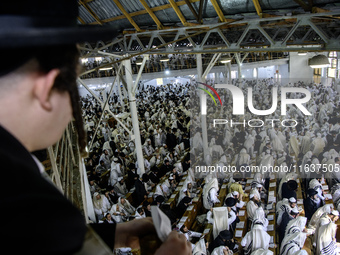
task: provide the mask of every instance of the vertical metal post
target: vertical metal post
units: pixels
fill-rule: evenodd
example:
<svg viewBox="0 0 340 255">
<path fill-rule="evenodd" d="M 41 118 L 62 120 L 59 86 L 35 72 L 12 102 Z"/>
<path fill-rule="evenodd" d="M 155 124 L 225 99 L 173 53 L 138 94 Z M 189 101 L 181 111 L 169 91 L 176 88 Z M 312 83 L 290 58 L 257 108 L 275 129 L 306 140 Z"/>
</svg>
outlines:
<svg viewBox="0 0 340 255">
<path fill-rule="evenodd" d="M 208 154 L 208 143 L 207 126 L 206 115 L 201 114 L 201 120 L 202 132 L 203 146 L 204 160 Z M 202 54 L 197 54 L 197 66 L 198 82 L 204 82 L 206 78 L 202 77 L 203 71 L 202 58 Z M 205 95 L 206 96 L 203 91 L 200 91 L 200 100 L 204 100 Z M 202 106 L 204 104 L 200 104 L 202 108 Z"/>
<path fill-rule="evenodd" d="M 126 79 L 127 86 L 128 90 L 128 96 L 130 105 L 130 109 L 132 121 L 134 137 L 135 141 L 135 146 L 137 157 L 138 166 L 140 170 L 141 174 L 145 173 L 144 164 L 144 160 L 143 156 L 141 140 L 139 126 L 136 103 L 135 92 L 133 89 L 135 87 L 133 81 L 131 65 L 130 59 L 126 59 L 123 63 L 125 67 Z"/>
</svg>

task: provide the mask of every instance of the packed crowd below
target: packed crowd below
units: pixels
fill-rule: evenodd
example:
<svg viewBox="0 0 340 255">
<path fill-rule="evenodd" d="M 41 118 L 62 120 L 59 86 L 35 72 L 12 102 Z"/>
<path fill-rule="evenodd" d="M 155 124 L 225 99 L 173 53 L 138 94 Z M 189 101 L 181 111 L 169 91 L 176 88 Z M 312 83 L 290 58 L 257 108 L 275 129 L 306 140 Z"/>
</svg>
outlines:
<svg viewBox="0 0 340 255">
<path fill-rule="evenodd" d="M 85 162 L 97 221 L 106 224 L 125 222 L 151 216 L 151 205 L 157 205 L 169 218 L 173 228 L 183 233 L 192 245 L 193 254 L 248 254 L 259 255 L 336 254 L 340 251 L 336 236 L 340 206 L 340 158 L 339 154 L 340 138 L 339 95 L 333 86 L 295 82 L 284 86 L 307 88 L 312 93 L 311 100 L 304 106 L 313 114 L 305 117 L 297 108 L 289 106 L 286 116 L 281 116 L 279 109 L 265 118 L 276 119 L 295 119 L 299 123 L 294 127 L 286 127 L 278 124 L 260 127 L 219 125 L 212 131 L 212 119 L 233 119 L 241 124 L 244 119 L 260 119 L 248 112 L 243 116 L 232 115 L 231 94 L 226 90 L 217 90 L 223 103 L 223 107 L 214 107 L 213 102 L 208 100 L 207 124 L 208 128 L 208 150 L 203 154 L 202 119 L 199 113 L 199 91 L 194 84 L 169 84 L 157 87 L 142 87 L 137 94 L 137 105 L 143 152 L 145 173 L 141 173 L 137 160 L 135 145 L 130 133 L 117 122 L 108 111 L 102 111 L 101 105 L 91 96 L 82 97 L 82 109 L 89 141 L 90 155 Z M 234 85 L 244 90 L 249 86 L 253 87 L 255 109 L 269 109 L 272 104 L 272 79 L 258 81 L 234 81 Z M 249 166 L 285 166 L 291 171 L 265 172 L 260 170 L 255 172 L 195 171 L 196 166 L 235 166 L 237 170 Z M 118 116 L 128 128 L 133 129 L 127 98 L 120 98 L 116 90 L 109 99 L 109 110 Z M 303 98 L 300 93 L 290 93 L 289 98 Z M 107 97 L 104 91 L 99 95 L 103 99 Z"/>
</svg>

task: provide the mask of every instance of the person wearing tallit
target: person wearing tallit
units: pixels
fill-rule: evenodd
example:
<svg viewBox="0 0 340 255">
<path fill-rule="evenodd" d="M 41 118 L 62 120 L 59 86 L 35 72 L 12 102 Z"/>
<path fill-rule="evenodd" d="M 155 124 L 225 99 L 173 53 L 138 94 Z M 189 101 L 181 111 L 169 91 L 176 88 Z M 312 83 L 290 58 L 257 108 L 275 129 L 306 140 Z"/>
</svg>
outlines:
<svg viewBox="0 0 340 255">
<path fill-rule="evenodd" d="M 306 225 L 307 221 L 307 218 L 302 216 L 298 216 L 298 217 L 290 221 L 289 222 L 286 228 L 285 232 L 285 236 L 296 233 L 297 232 L 302 232 L 307 233 Z"/>
<path fill-rule="evenodd" d="M 311 149 L 314 155 L 319 156 L 320 153 L 322 153 L 326 145 L 325 141 L 324 140 L 321 135 L 321 133 L 317 133 L 317 137 L 314 139 L 313 140 L 311 145 Z"/>
<path fill-rule="evenodd" d="M 157 198 L 155 197 L 160 196 L 167 197 L 168 195 L 165 185 L 161 183 L 159 183 L 158 185 L 157 183 L 156 189 L 154 193 L 154 198 Z"/>
<path fill-rule="evenodd" d="M 212 255 L 233 255 L 233 251 L 230 250 L 228 246 L 220 246 L 216 248 L 215 248 L 211 254 Z"/>
<path fill-rule="evenodd" d="M 212 178 L 209 182 L 204 185 L 203 190 L 203 202 L 204 208 L 209 210 L 215 203 L 220 203 L 220 201 L 218 198 L 218 190 L 219 190 L 217 178 Z M 207 178 L 206 180 L 208 180 Z"/>
<path fill-rule="evenodd" d="M 129 201 L 121 197 L 119 198 L 118 199 L 118 204 L 123 210 L 124 211 L 126 212 L 126 216 L 130 216 L 134 214 L 136 210 L 130 203 Z"/>
<path fill-rule="evenodd" d="M 295 180 L 299 177 L 298 176 L 296 173 L 292 172 L 287 174 L 281 179 L 278 189 L 277 197 L 278 195 L 278 200 L 282 200 L 283 199 L 282 194 L 282 187 L 283 183 L 285 183 L 291 180 Z"/>
<path fill-rule="evenodd" d="M 117 203 L 112 206 L 109 213 L 111 214 L 113 219 L 114 219 L 116 223 L 121 223 L 125 221 L 127 216 L 126 213 L 121 206 Z"/>
<path fill-rule="evenodd" d="M 183 224 L 180 229 L 180 232 L 186 237 L 187 241 L 191 244 L 192 248 L 193 251 L 195 247 L 195 245 L 191 243 L 192 238 L 200 238 L 204 235 L 203 234 L 198 232 L 192 231 L 189 230 L 185 224 Z"/>
<path fill-rule="evenodd" d="M 225 200 L 225 204 L 227 208 L 228 212 L 228 218 L 227 223 L 229 227 L 228 229 L 229 229 L 233 234 L 236 228 L 236 224 L 240 221 L 238 217 L 238 213 L 235 207 L 236 203 L 236 199 L 230 197 Z"/>
<path fill-rule="evenodd" d="M 111 170 L 112 171 L 110 172 L 115 171 L 119 177 L 121 177 L 125 174 L 123 174 L 123 169 L 121 167 L 121 163 L 120 165 L 118 157 L 113 157 L 113 160 L 110 166 Z"/>
<path fill-rule="evenodd" d="M 269 248 L 270 239 L 270 235 L 264 230 L 263 226 L 259 225 L 254 225 L 249 232 L 247 232 L 243 239 L 242 238 L 241 244 L 244 248 L 244 253 L 245 255 L 249 255 L 254 251 L 260 248 L 267 249 Z"/>
<path fill-rule="evenodd" d="M 302 137 L 301 141 L 300 152 L 305 155 L 308 151 L 310 151 L 312 139 L 313 138 L 313 134 L 310 132 L 306 132 L 304 136 Z"/>
<path fill-rule="evenodd" d="M 244 164 L 249 165 L 250 163 L 250 155 L 248 154 L 246 149 L 244 148 L 242 148 L 240 152 L 236 157 L 235 159 L 235 163 L 236 167 L 239 167 Z"/>
<path fill-rule="evenodd" d="M 251 228 L 256 225 L 261 225 L 263 227 L 264 231 L 267 231 L 267 227 L 269 223 L 268 219 L 266 217 L 265 212 L 262 207 L 260 207 L 256 209 L 254 214 L 252 223 Z"/>
<path fill-rule="evenodd" d="M 195 248 L 192 250 L 192 254 L 195 255 L 208 255 L 209 253 L 208 249 L 207 251 L 208 243 L 204 240 L 206 239 L 202 238 L 195 244 Z"/>
<path fill-rule="evenodd" d="M 236 204 L 234 209 L 236 210 L 236 209 L 238 210 L 244 206 L 245 202 L 242 201 L 242 195 L 240 195 L 238 191 L 235 191 L 228 193 L 226 197 L 226 199 L 230 197 L 234 198 L 236 200 Z"/>
<path fill-rule="evenodd" d="M 290 197 L 289 199 L 285 198 L 282 201 L 282 203 L 277 203 L 276 208 L 277 208 L 276 212 L 277 216 L 277 220 L 276 222 L 278 226 L 280 226 L 284 212 L 290 213 L 290 212 L 293 208 L 297 206 L 297 201 L 295 197 Z"/>
<path fill-rule="evenodd" d="M 143 149 L 144 151 L 146 156 L 148 157 L 152 156 L 152 155 L 155 150 L 152 146 L 151 141 L 151 140 L 149 137 L 147 140 L 146 138 L 145 144 L 144 142 Z"/>
<path fill-rule="evenodd" d="M 193 148 L 195 153 L 193 154 L 198 155 L 203 149 L 203 141 L 201 135 L 202 134 L 198 131 L 197 131 L 193 138 L 192 143 L 192 148 Z"/>
<path fill-rule="evenodd" d="M 313 215 L 310 220 L 308 226 L 309 228 L 316 229 L 318 225 L 320 219 L 323 214 L 324 216 L 324 213 L 331 214 L 334 208 L 334 205 L 332 204 L 327 204 L 323 206 L 317 209 L 317 210 Z"/>
<path fill-rule="evenodd" d="M 336 234 L 337 226 L 335 223 L 331 222 L 327 224 L 319 227 L 319 237 L 316 241 L 316 253 L 314 254 L 321 255 L 335 255 L 339 253 L 340 251 L 339 246 L 340 248 L 340 244 L 336 242 Z"/>
<path fill-rule="evenodd" d="M 123 177 L 119 177 L 118 180 L 114 186 L 115 191 L 117 192 L 118 196 L 123 197 L 128 193 L 128 191 L 126 187 L 126 185 L 124 181 Z"/>
<path fill-rule="evenodd" d="M 223 230 L 222 232 L 221 230 L 211 243 L 210 242 L 208 246 L 208 250 L 211 254 L 215 248 L 222 246 L 226 246 L 231 250 L 233 250 L 235 247 L 235 241 L 232 234 L 229 230 Z"/>
<path fill-rule="evenodd" d="M 296 134 L 291 134 L 289 141 L 289 154 L 295 154 L 295 155 L 297 158 L 300 150 L 299 145 L 299 143 L 296 137 Z"/>
<path fill-rule="evenodd" d="M 98 219 L 101 220 L 104 216 L 110 209 L 111 206 L 108 200 L 105 196 L 100 194 L 97 192 L 96 191 L 93 195 L 93 204 L 95 213 Z"/>
<path fill-rule="evenodd" d="M 323 195 L 323 191 L 321 183 L 317 180 L 319 179 L 312 179 L 309 183 L 309 189 L 314 189 L 319 194 L 317 194 L 319 198 L 319 202 L 317 202 L 317 206 L 320 207 L 324 205 L 325 201 L 325 197 Z"/>
<path fill-rule="evenodd" d="M 255 210 L 259 208 L 261 204 L 260 201 L 260 195 L 256 189 L 252 189 L 250 193 L 249 198 L 250 199 L 246 206 L 247 210 L 247 212 L 248 220 L 252 222 L 255 215 Z"/>
<path fill-rule="evenodd" d="M 298 217 L 300 212 L 299 213 L 298 209 L 296 205 L 288 214 L 288 212 L 284 212 L 282 216 L 282 219 L 279 230 L 279 244 L 281 244 L 283 239 L 284 239 L 286 229 L 290 221 L 297 218 Z"/>
<path fill-rule="evenodd" d="M 305 241 L 307 237 L 306 233 L 301 232 L 297 232 L 289 235 L 286 235 L 282 242 L 280 250 L 280 255 L 295 255 L 295 253 L 299 251 L 303 248 Z"/>
<path fill-rule="evenodd" d="M 251 255 L 273 255 L 273 252 L 270 250 L 261 248 L 259 249 L 258 249 L 252 252 Z M 303 255 L 307 255 L 309 254 L 305 254 Z"/>
</svg>

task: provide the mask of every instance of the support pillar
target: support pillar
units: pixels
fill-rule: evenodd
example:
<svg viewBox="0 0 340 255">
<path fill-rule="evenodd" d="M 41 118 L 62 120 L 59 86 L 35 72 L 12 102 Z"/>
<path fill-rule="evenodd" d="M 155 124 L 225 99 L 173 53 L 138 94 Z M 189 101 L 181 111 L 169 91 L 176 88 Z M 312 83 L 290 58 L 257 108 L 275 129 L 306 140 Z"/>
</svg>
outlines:
<svg viewBox="0 0 340 255">
<path fill-rule="evenodd" d="M 144 161 L 142 149 L 141 139 L 140 134 L 139 123 L 138 119 L 136 103 L 135 92 L 133 88 L 135 87 L 134 84 L 132 75 L 132 71 L 130 59 L 128 59 L 123 62 L 125 69 L 126 76 L 126 80 L 128 91 L 128 97 L 130 105 L 130 109 L 132 121 L 133 129 L 133 137 L 135 141 L 135 146 L 137 157 L 138 166 L 140 170 L 141 175 L 145 173 L 144 165 Z"/>
<path fill-rule="evenodd" d="M 207 127 L 206 114 L 204 115 L 205 114 L 201 114 L 201 120 L 202 132 L 203 146 L 204 160 L 208 154 L 208 142 Z M 205 82 L 205 78 L 203 77 L 202 76 L 203 72 L 202 55 L 203 54 L 197 54 L 197 74 L 198 74 L 197 78 L 198 82 Z M 206 94 L 201 89 L 200 94 L 200 98 L 201 102 L 203 101 L 201 100 L 206 100 Z M 201 103 L 201 108 L 203 104 Z M 202 109 L 201 112 L 202 113 Z"/>
</svg>

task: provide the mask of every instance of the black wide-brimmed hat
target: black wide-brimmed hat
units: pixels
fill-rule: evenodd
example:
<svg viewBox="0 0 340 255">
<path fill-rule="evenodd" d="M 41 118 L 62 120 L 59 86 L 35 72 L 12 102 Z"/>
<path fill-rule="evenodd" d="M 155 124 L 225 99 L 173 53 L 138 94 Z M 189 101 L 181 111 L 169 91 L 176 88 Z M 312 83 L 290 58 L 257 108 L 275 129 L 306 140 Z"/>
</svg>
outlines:
<svg viewBox="0 0 340 255">
<path fill-rule="evenodd" d="M 313 189 L 308 189 L 307 193 L 308 193 L 309 196 L 313 196 L 319 193 L 315 190 Z"/>
<path fill-rule="evenodd" d="M 291 190 L 296 190 L 298 187 L 298 183 L 294 180 L 289 180 L 287 183 L 288 188 Z"/>
<path fill-rule="evenodd" d="M 225 205 L 228 207 L 233 207 L 236 203 L 236 199 L 231 197 L 227 198 L 225 201 Z"/>
<path fill-rule="evenodd" d="M 109 26 L 89 25 L 80 25 L 77 23 L 78 13 L 78 4 L 76 0 L 60 0 L 56 1 L 36 0 L 26 1 L 28 0 L 16 0 L 12 1 L 0 1 L 0 48 L 11 48 L 48 46 L 74 44 L 88 41 L 93 42 L 100 40 L 105 40 L 114 39 L 119 31 Z"/>
</svg>

